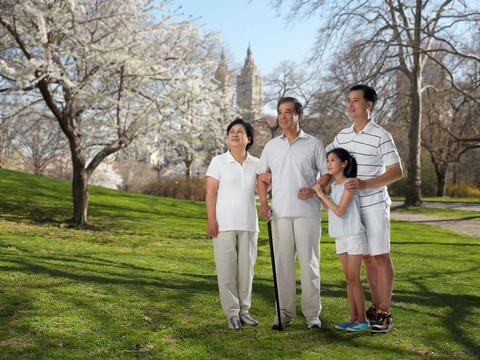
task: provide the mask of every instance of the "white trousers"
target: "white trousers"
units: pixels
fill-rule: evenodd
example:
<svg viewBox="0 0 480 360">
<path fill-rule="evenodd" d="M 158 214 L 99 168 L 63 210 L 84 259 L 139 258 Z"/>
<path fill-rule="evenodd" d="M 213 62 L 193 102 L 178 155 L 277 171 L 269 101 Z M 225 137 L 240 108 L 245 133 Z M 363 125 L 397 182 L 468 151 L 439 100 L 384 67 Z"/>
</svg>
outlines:
<svg viewBox="0 0 480 360">
<path fill-rule="evenodd" d="M 319 267 L 320 251 L 321 219 L 317 218 L 289 217 L 285 218 L 277 218 L 272 221 L 272 230 L 276 268 L 280 307 L 281 311 L 285 313 L 292 318 L 296 318 L 296 275 L 295 260 L 297 254 L 300 267 L 300 277 L 302 290 L 301 295 L 301 305 L 302 311 L 305 317 L 319 316 L 321 310 L 320 293 L 320 271 Z"/>
<path fill-rule="evenodd" d="M 248 313 L 251 303 L 252 284 L 254 273 L 254 266 L 257 256 L 257 243 L 258 233 L 246 231 L 221 231 L 217 238 L 213 238 L 214 252 L 217 274 L 218 284 L 222 308 L 227 318 L 244 313 Z"/>
</svg>

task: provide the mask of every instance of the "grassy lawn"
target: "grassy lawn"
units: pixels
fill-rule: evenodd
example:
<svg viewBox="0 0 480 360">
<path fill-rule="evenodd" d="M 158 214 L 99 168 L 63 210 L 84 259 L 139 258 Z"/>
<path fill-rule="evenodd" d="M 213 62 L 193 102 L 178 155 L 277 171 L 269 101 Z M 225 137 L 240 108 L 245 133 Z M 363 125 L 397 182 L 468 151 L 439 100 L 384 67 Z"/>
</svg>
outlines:
<svg viewBox="0 0 480 360">
<path fill-rule="evenodd" d="M 328 237 L 326 217 L 322 220 L 321 261 L 322 329 L 308 331 L 300 307 L 300 286 L 298 286 L 297 317 L 291 326 L 280 332 L 269 329 L 275 313 L 273 287 L 266 224 L 261 222 L 251 312 L 260 322 L 259 327 L 246 327 L 236 332 L 229 330 L 220 305 L 211 240 L 205 233 L 206 215 L 204 203 L 160 198 L 90 187 L 89 221 L 97 227 L 93 230 L 79 230 L 60 226 L 72 213 L 71 186 L 69 182 L 4 170 L 0 170 L 0 359 L 349 359 L 448 359 L 455 358 L 476 359 L 480 357 L 480 254 L 480 237 L 464 236 L 441 228 L 392 220 L 392 257 L 397 271 L 392 306 L 394 326 L 388 334 L 378 335 L 341 332 L 334 329 L 334 324 L 349 318 L 345 284 L 333 239 Z M 368 304 L 370 297 L 365 283 Z"/>
</svg>

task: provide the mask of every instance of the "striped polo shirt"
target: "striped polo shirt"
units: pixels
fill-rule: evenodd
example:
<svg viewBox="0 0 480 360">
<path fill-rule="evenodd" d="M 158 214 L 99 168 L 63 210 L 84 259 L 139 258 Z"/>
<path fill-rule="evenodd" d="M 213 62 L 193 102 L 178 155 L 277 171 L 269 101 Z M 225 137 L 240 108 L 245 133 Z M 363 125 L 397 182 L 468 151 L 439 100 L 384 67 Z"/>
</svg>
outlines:
<svg viewBox="0 0 480 360">
<path fill-rule="evenodd" d="M 348 151 L 356 159 L 358 167 L 357 177 L 362 180 L 366 180 L 377 177 L 386 172 L 386 167 L 398 163 L 401 165 L 400 158 L 392 137 L 390 133 L 376 123 L 371 119 L 363 130 L 357 133 L 354 130 L 354 125 L 342 130 L 326 148 L 327 153 L 334 148 L 343 148 Z M 391 202 L 386 186 L 381 187 L 371 188 L 359 191 L 360 199 L 360 206 L 362 210 L 384 203 L 389 206 Z"/>
</svg>

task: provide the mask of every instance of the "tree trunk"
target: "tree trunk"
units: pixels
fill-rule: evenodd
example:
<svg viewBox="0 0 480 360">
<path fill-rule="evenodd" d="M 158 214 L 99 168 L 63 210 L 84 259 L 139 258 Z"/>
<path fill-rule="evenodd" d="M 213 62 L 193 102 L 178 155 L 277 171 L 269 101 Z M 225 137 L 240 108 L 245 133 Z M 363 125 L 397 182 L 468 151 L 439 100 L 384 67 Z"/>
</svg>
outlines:
<svg viewBox="0 0 480 360">
<path fill-rule="evenodd" d="M 185 176 L 188 181 L 191 179 L 191 165 L 193 161 L 194 160 L 185 160 L 186 170 Z"/>
<path fill-rule="evenodd" d="M 420 90 L 417 85 L 418 80 L 414 80 L 412 85 L 417 87 L 416 91 L 412 91 L 412 96 L 411 117 L 408 137 L 409 139 L 409 153 L 407 167 L 407 183 L 406 196 L 404 206 L 422 206 L 421 193 L 421 141 L 420 137 L 421 113 L 421 99 Z"/>
<path fill-rule="evenodd" d="M 440 164 L 435 166 L 435 170 L 437 179 L 437 191 L 436 196 L 439 197 L 444 197 L 445 195 L 446 181 L 446 176 L 448 168 L 448 163 L 443 163 L 445 164 Z"/>
<path fill-rule="evenodd" d="M 408 136 L 409 142 L 409 151 L 407 167 L 407 181 L 406 196 L 404 206 L 422 206 L 421 193 L 421 130 L 422 110 L 421 91 L 422 81 L 421 44 L 420 32 L 422 8 L 422 2 L 417 0 L 415 20 L 415 30 L 412 48 L 414 53 L 413 58 L 413 65 L 410 84 L 411 88 L 410 91 L 411 101 L 410 124 Z"/>
<path fill-rule="evenodd" d="M 77 224 L 81 227 L 86 227 L 88 223 L 87 213 L 89 196 L 88 191 L 88 174 L 85 168 L 85 161 L 79 156 L 72 155 L 73 172 L 72 187 L 74 208 L 73 215 L 73 222 Z"/>
<path fill-rule="evenodd" d="M 185 176 L 187 181 L 190 181 L 191 179 L 191 166 L 193 162 L 194 158 L 194 155 L 192 154 L 187 154 L 185 157 L 184 162 L 186 166 L 186 171 Z"/>
</svg>

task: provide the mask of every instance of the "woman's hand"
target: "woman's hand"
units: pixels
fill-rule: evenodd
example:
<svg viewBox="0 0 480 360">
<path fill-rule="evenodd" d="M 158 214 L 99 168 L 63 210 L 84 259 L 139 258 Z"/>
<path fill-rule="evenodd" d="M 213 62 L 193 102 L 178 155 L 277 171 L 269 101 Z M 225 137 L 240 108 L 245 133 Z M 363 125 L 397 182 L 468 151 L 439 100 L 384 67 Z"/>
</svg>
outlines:
<svg viewBox="0 0 480 360">
<path fill-rule="evenodd" d="M 212 220 L 208 220 L 207 229 L 207 233 L 208 235 L 213 237 L 214 238 L 218 237 L 219 231 L 219 227 L 218 223 L 216 219 Z"/>
<path fill-rule="evenodd" d="M 269 221 L 272 216 L 271 209 L 268 203 L 266 204 L 262 204 L 260 207 L 259 211 L 259 215 L 265 219 L 267 221 Z"/>
</svg>

